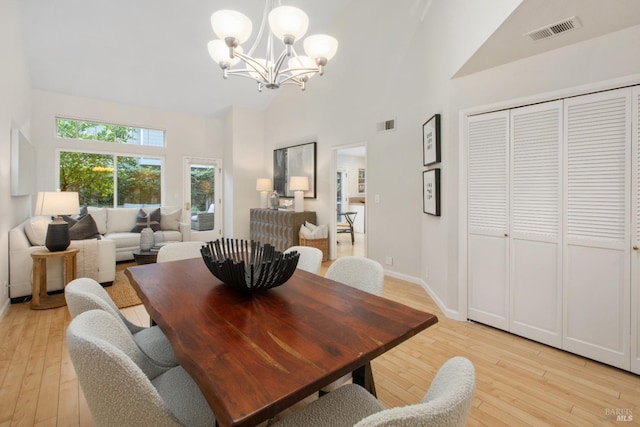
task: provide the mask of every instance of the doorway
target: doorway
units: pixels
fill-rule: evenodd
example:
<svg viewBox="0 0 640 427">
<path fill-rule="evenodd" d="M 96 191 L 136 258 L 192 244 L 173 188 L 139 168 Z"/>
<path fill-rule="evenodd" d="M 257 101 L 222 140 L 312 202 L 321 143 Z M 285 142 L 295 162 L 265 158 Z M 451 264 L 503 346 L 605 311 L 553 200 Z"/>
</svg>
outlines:
<svg viewBox="0 0 640 427">
<path fill-rule="evenodd" d="M 332 204 L 330 213 L 332 236 L 330 243 L 332 259 L 344 256 L 366 256 L 366 144 L 355 144 L 347 146 L 337 147 L 333 149 L 332 161 L 334 181 L 332 185 L 335 203 Z"/>
<path fill-rule="evenodd" d="M 183 220 L 191 225 L 191 240 L 198 241 L 211 241 L 222 237 L 222 210 L 221 160 L 217 159 L 197 158 L 185 158 L 184 163 L 184 213 Z"/>
</svg>

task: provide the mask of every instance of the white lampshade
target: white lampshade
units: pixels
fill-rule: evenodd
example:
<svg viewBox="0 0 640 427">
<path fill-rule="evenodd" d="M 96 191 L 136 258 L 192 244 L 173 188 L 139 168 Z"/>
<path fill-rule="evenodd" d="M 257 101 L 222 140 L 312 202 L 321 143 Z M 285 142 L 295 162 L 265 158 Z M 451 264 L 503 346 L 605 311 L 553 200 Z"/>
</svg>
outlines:
<svg viewBox="0 0 640 427">
<path fill-rule="evenodd" d="M 337 51 L 338 45 L 338 41 L 333 37 L 327 35 L 320 34 L 307 37 L 304 41 L 304 49 L 307 55 L 314 60 L 321 58 L 325 58 L 327 61 L 333 58 Z"/>
<path fill-rule="evenodd" d="M 290 177 L 289 185 L 289 189 L 295 191 L 308 191 L 309 189 L 309 181 L 308 177 L 295 176 L 291 176 L 293 177 Z"/>
<path fill-rule="evenodd" d="M 35 210 L 35 215 L 65 215 L 78 214 L 80 210 L 79 201 L 79 197 L 77 192 L 39 192 L 37 198 Z"/>
<path fill-rule="evenodd" d="M 273 187 L 272 180 L 269 178 L 258 178 L 256 182 L 256 191 L 272 191 Z"/>
<path fill-rule="evenodd" d="M 236 38 L 239 44 L 243 43 L 249 39 L 252 31 L 252 22 L 247 16 L 239 12 L 232 10 L 220 10 L 212 14 L 211 19 L 211 23 L 213 30 L 218 37 L 223 40 L 229 37 Z"/>
<path fill-rule="evenodd" d="M 281 40 L 286 36 L 293 36 L 295 40 L 301 39 L 306 33 L 309 23 L 309 19 L 305 12 L 297 8 L 289 6 L 280 6 L 275 8 L 270 12 L 268 17 L 271 30 L 276 37 Z"/>
<path fill-rule="evenodd" d="M 212 40 L 208 42 L 208 51 L 212 59 L 218 64 L 229 64 L 230 67 L 236 64 L 241 60 L 237 55 L 233 58 L 230 57 L 230 49 L 223 40 Z M 239 53 L 243 53 L 243 50 L 241 46 L 239 46 L 234 49 Z"/>
<path fill-rule="evenodd" d="M 317 69 L 317 66 L 314 60 L 306 56 L 298 55 L 300 56 L 290 58 L 287 63 L 289 68 L 306 68 Z M 294 73 L 297 77 L 301 77 L 305 76 L 309 78 L 313 77 L 317 73 L 314 71 L 310 71 L 305 73 L 299 72 L 301 73 Z"/>
</svg>

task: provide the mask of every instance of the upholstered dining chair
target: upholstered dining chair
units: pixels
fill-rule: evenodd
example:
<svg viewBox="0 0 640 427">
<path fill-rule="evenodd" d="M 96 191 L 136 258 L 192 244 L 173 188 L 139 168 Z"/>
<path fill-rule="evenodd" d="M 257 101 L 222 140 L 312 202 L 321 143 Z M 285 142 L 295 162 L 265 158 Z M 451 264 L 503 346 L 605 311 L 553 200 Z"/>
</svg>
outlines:
<svg viewBox="0 0 640 427">
<path fill-rule="evenodd" d="M 195 258 L 201 258 L 201 249 L 206 243 L 199 241 L 187 241 L 185 242 L 179 242 L 167 244 L 160 248 L 157 255 L 157 263 L 172 261 Z"/>
<path fill-rule="evenodd" d="M 178 364 L 175 354 L 167 338 L 158 326 L 146 327 L 139 326 L 129 321 L 120 311 L 104 288 L 97 282 L 90 278 L 79 278 L 69 282 L 65 288 L 65 297 L 70 314 L 74 318 L 85 311 L 97 309 L 103 310 L 119 321 L 130 333 L 136 343 L 144 353 L 161 366 L 174 366 Z"/>
<path fill-rule="evenodd" d="M 199 388 L 182 367 L 160 367 L 139 350 L 125 326 L 103 310 L 90 310 L 77 315 L 68 326 L 66 336 L 68 351 L 80 385 L 95 423 L 100 426 L 215 426 L 215 417 Z"/>
<path fill-rule="evenodd" d="M 348 285 L 369 293 L 380 296 L 382 292 L 384 281 L 384 268 L 377 262 L 368 258 L 357 256 L 345 256 L 337 259 L 329 266 L 325 274 L 325 277 Z"/>
<path fill-rule="evenodd" d="M 381 403 L 362 387 L 352 384 L 345 385 L 313 402 L 272 425 L 272 427 L 291 427 L 295 426 L 316 427 L 324 426 L 341 427 L 375 427 L 382 426 L 405 427 L 426 426 L 449 427 L 461 427 L 465 426 L 470 410 L 475 389 L 475 370 L 471 361 L 463 357 L 453 357 L 444 363 L 437 373 L 428 390 L 420 403 L 403 407 L 385 409 Z"/>
<path fill-rule="evenodd" d="M 297 268 L 316 274 L 318 274 L 320 270 L 322 262 L 323 256 L 323 252 L 319 249 L 314 247 L 302 246 L 293 246 L 288 248 L 284 252 L 285 254 L 293 251 L 297 251 L 300 254 L 297 266 Z"/>
<path fill-rule="evenodd" d="M 329 266 L 325 274 L 325 277 L 378 296 L 381 296 L 384 283 L 384 268 L 377 262 L 368 258 L 357 256 L 345 256 L 337 259 Z M 336 389 L 353 377 L 348 374 L 321 389 L 320 393 L 321 395 Z"/>
</svg>

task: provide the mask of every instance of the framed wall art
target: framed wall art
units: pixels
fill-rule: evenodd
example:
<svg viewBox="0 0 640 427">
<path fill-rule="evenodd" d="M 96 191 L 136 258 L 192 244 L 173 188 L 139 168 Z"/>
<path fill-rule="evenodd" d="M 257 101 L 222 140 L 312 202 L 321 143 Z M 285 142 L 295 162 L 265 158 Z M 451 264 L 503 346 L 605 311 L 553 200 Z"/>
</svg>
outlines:
<svg viewBox="0 0 640 427">
<path fill-rule="evenodd" d="M 276 149 L 274 150 L 273 165 L 273 178 L 274 190 L 278 193 L 280 197 L 294 197 L 294 192 L 287 187 L 289 187 L 289 178 L 293 176 L 301 176 L 309 178 L 309 190 L 304 193 L 304 198 L 316 198 L 316 142 L 303 144 Z"/>
<path fill-rule="evenodd" d="M 423 124 L 423 165 L 425 166 L 440 162 L 441 160 L 440 114 L 436 114 Z"/>
<path fill-rule="evenodd" d="M 440 169 L 438 168 L 423 171 L 423 211 L 424 213 L 436 216 L 440 216 L 441 212 L 440 205 Z"/>
</svg>

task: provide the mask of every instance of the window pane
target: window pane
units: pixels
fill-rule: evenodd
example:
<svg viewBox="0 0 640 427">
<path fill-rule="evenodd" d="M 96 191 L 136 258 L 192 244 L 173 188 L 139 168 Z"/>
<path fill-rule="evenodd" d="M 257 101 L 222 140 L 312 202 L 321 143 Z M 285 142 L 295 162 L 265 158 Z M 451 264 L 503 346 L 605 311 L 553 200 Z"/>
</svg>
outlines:
<svg viewBox="0 0 640 427">
<path fill-rule="evenodd" d="M 203 165 L 191 164 L 191 211 L 194 213 L 203 212 L 207 212 L 211 205 L 215 203 L 215 167 L 210 165 Z"/>
<path fill-rule="evenodd" d="M 161 164 L 160 159 L 154 158 L 147 158 L 118 156 L 117 160 L 118 164 L 117 171 L 117 207 L 161 205 Z"/>
<path fill-rule="evenodd" d="M 90 140 L 112 142 L 127 144 L 153 146 L 160 147 L 164 147 L 164 131 L 150 129 L 136 128 L 118 125 L 102 123 L 82 121 L 63 118 L 57 118 L 57 137 L 64 138 Z"/>
<path fill-rule="evenodd" d="M 77 191 L 79 194 L 80 206 L 113 206 L 114 186 L 114 159 L 112 155 L 74 152 L 60 152 L 60 189 L 63 191 Z"/>
</svg>

